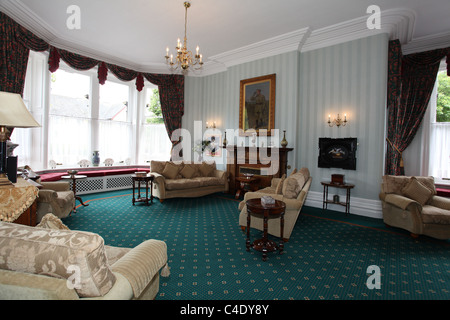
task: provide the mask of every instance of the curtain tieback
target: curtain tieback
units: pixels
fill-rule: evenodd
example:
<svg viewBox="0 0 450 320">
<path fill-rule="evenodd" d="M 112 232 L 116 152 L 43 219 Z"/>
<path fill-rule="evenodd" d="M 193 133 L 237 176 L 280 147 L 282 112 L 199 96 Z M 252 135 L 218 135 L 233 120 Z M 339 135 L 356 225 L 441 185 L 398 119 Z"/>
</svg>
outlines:
<svg viewBox="0 0 450 320">
<path fill-rule="evenodd" d="M 390 138 L 386 138 L 387 142 L 391 145 L 391 147 L 397 151 L 399 153 L 400 157 L 400 167 L 404 167 L 403 159 L 402 154 L 402 153 L 398 148 L 397 146 L 392 143 L 389 139 Z"/>
</svg>

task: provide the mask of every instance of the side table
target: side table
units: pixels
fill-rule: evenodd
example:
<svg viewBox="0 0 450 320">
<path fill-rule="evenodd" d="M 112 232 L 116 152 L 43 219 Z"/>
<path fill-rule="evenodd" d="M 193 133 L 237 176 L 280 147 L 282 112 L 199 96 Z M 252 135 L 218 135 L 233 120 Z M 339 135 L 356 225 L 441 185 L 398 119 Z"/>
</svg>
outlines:
<svg viewBox="0 0 450 320">
<path fill-rule="evenodd" d="M 246 200 L 247 212 L 247 231 L 246 248 L 248 252 L 252 248 L 263 253 L 262 260 L 267 261 L 267 252 L 272 252 L 278 249 L 280 254 L 283 253 L 284 245 L 283 241 L 284 219 L 284 215 L 286 206 L 284 202 L 275 199 L 275 204 L 265 206 L 261 204 L 261 198 Z M 255 240 L 252 244 L 250 241 L 250 232 L 251 216 L 263 217 L 263 238 Z M 280 244 L 278 245 L 273 241 L 268 239 L 268 219 L 280 218 Z"/>
<path fill-rule="evenodd" d="M 76 181 L 78 180 L 85 179 L 88 177 L 85 175 L 66 175 L 61 177 L 63 179 L 71 179 L 72 181 L 72 190 L 74 194 L 75 199 L 79 201 L 83 206 L 87 206 L 90 204 L 85 204 L 80 197 L 76 195 Z M 76 212 L 76 206 L 75 204 L 73 211 L 75 214 Z"/>
<path fill-rule="evenodd" d="M 328 205 L 328 203 L 341 205 L 345 207 L 345 215 L 349 214 L 350 204 L 350 190 L 355 187 L 355 185 L 346 183 L 340 184 L 334 183 L 329 181 L 327 182 L 322 182 L 320 183 L 324 186 L 323 197 L 323 209 L 327 209 Z M 338 188 L 342 189 L 346 189 L 346 201 L 344 202 L 336 202 L 332 200 L 328 200 L 328 188 L 330 187 Z"/>
<path fill-rule="evenodd" d="M 141 176 L 134 174 L 132 176 L 131 174 L 133 193 L 132 203 L 134 206 L 136 202 L 144 202 L 147 206 L 149 203 L 153 204 L 153 186 L 154 176 L 152 175 L 147 175 Z M 145 182 L 145 193 L 146 191 L 145 198 L 141 196 L 141 182 Z M 149 186 L 149 182 L 150 184 L 150 199 L 148 196 Z M 137 183 L 137 197 L 135 197 L 135 193 L 136 185 Z"/>
</svg>

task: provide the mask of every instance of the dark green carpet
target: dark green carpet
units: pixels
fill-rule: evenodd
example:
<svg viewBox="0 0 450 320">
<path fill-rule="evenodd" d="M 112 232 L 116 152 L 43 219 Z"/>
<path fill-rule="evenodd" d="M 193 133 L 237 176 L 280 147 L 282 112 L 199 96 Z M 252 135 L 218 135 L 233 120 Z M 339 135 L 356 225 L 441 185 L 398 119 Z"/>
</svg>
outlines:
<svg viewBox="0 0 450 320">
<path fill-rule="evenodd" d="M 76 213 L 62 221 L 70 228 L 99 233 L 110 246 L 134 247 L 146 239 L 158 239 L 167 242 L 171 277 L 161 279 L 160 290 L 156 300 L 238 300 L 242 299 L 319 300 L 450 300 L 450 243 L 425 237 L 414 240 L 401 230 L 385 227 L 381 220 L 352 216 L 347 217 L 342 213 L 304 207 L 289 242 L 285 244 L 285 254 L 270 253 L 266 262 L 261 261 L 261 253 L 245 251 L 245 235 L 238 225 L 238 202 L 226 195 L 217 194 L 200 198 L 167 200 L 161 204 L 156 198 L 152 206 L 131 203 L 131 190 L 82 196 L 89 206 L 79 207 Z M 367 267 L 377 265 L 381 271 L 381 289 L 369 289 L 366 284 L 368 278 Z M 252 230 L 252 240 L 260 236 L 260 231 Z"/>
</svg>

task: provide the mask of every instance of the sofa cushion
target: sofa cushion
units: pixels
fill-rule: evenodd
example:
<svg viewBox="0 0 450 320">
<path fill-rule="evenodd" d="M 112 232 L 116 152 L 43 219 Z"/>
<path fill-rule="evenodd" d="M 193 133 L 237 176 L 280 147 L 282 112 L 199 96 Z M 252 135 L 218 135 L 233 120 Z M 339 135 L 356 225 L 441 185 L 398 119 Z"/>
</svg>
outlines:
<svg viewBox="0 0 450 320">
<path fill-rule="evenodd" d="M 216 171 L 216 166 L 215 162 L 211 163 L 203 162 L 202 164 L 198 166 L 199 171 L 201 176 L 206 177 L 208 177 L 213 176 L 215 169 Z"/>
<path fill-rule="evenodd" d="M 275 194 L 282 194 L 282 190 L 283 184 L 286 178 L 286 176 L 284 173 L 280 180 L 275 190 Z"/>
<path fill-rule="evenodd" d="M 293 174 L 292 174 L 284 181 L 282 189 L 282 193 L 285 198 L 292 199 L 296 199 L 306 182 L 309 178 L 310 177 L 309 170 L 306 168 L 301 168 L 300 170 Z"/>
<path fill-rule="evenodd" d="M 385 175 L 383 178 L 383 193 L 391 193 L 402 194 L 402 189 L 407 185 L 411 178 L 411 176 L 402 176 Z M 436 194 L 436 190 L 434 182 L 434 178 L 431 176 L 427 177 L 421 176 L 414 177 L 421 183 L 432 191 L 433 194 Z"/>
<path fill-rule="evenodd" d="M 201 182 L 195 179 L 187 179 L 181 178 L 183 179 L 169 179 L 165 180 L 165 186 L 166 190 L 180 190 L 192 188 L 197 188 L 201 186 Z"/>
<path fill-rule="evenodd" d="M 104 248 L 104 241 L 99 235 L 91 233 L 78 231 L 46 229 L 15 224 L 0 222 L 0 268 L 7 270 L 52 276 L 59 278 L 68 279 L 68 283 L 73 284 L 79 296 L 84 297 L 104 296 L 114 285 L 116 278 L 108 266 Z"/>
<path fill-rule="evenodd" d="M 450 225 L 450 210 L 447 210 L 440 208 L 428 205 L 425 205 L 422 210 L 422 219 L 424 224 L 431 224 Z"/>
<path fill-rule="evenodd" d="M 162 175 L 163 172 L 167 161 L 158 161 L 152 160 L 151 163 L 151 172 L 157 173 Z"/>
<path fill-rule="evenodd" d="M 165 178 L 172 179 L 176 179 L 181 168 L 180 165 L 175 164 L 171 162 L 167 162 L 163 171 L 162 174 Z"/>
<path fill-rule="evenodd" d="M 181 170 L 180 173 L 183 178 L 190 179 L 194 177 L 197 172 L 195 165 L 189 164 L 185 164 Z"/>
<path fill-rule="evenodd" d="M 423 206 L 428 202 L 432 195 L 432 191 L 420 182 L 418 181 L 416 177 L 411 177 L 409 181 L 402 190 L 402 194 L 407 197 L 416 201 L 422 205 Z"/>
</svg>

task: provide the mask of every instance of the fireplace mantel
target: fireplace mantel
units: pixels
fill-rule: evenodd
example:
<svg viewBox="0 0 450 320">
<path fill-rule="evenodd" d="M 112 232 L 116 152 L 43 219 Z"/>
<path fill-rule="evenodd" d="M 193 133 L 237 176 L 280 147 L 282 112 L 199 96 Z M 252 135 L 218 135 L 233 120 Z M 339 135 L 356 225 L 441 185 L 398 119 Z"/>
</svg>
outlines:
<svg viewBox="0 0 450 320">
<path fill-rule="evenodd" d="M 227 172 L 229 173 L 230 181 L 230 193 L 234 194 L 237 188 L 236 181 L 236 177 L 242 176 L 246 173 L 253 173 L 255 177 L 259 178 L 258 187 L 263 188 L 271 185 L 272 178 L 280 178 L 283 174 L 287 173 L 288 166 L 287 163 L 288 153 L 294 149 L 292 148 L 269 148 L 249 147 L 227 146 Z M 274 156 L 278 153 L 278 159 Z M 278 161 L 278 163 L 272 163 L 272 161 Z"/>
</svg>

